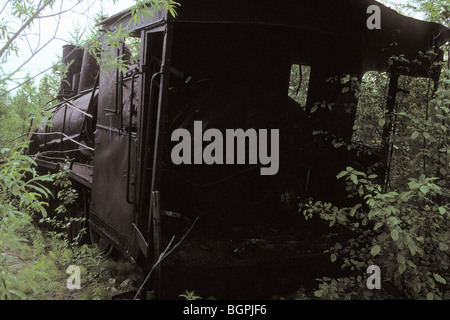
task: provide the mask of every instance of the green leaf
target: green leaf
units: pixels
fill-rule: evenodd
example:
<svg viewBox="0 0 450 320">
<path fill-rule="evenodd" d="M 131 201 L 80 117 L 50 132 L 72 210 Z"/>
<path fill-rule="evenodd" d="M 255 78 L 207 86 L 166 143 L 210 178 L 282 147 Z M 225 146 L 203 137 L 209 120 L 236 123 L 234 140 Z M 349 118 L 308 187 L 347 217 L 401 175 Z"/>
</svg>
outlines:
<svg viewBox="0 0 450 320">
<path fill-rule="evenodd" d="M 446 208 L 442 207 L 439 207 L 438 209 L 440 213 L 440 214 L 444 215 L 447 211 Z"/>
<path fill-rule="evenodd" d="M 416 131 L 412 133 L 414 134 L 411 135 L 411 139 L 413 139 L 413 140 L 417 138 L 419 136 L 419 132 Z"/>
<path fill-rule="evenodd" d="M 439 249 L 442 251 L 447 251 L 449 248 L 447 244 L 441 242 L 440 244 L 439 242 Z"/>
<path fill-rule="evenodd" d="M 383 223 L 381 222 L 377 222 L 374 227 L 374 230 L 376 230 L 380 228 L 382 225 L 383 227 Z"/>
<path fill-rule="evenodd" d="M 379 214 L 379 211 L 377 210 L 371 210 L 368 215 L 368 218 L 371 219 L 375 216 Z"/>
<path fill-rule="evenodd" d="M 416 189 L 420 188 L 420 184 L 418 182 L 414 181 L 410 181 L 408 184 L 408 185 L 410 188 L 411 189 Z"/>
<path fill-rule="evenodd" d="M 396 259 L 399 264 L 405 264 L 406 261 L 404 256 L 400 253 L 398 254 L 397 255 Z"/>
<path fill-rule="evenodd" d="M 358 209 L 363 205 L 360 204 L 358 204 L 354 206 L 350 211 L 349 215 L 352 217 L 353 217 Z"/>
<path fill-rule="evenodd" d="M 11 289 L 9 290 L 7 290 L 11 293 L 25 300 L 28 297 L 25 294 L 17 290 Z"/>
<path fill-rule="evenodd" d="M 400 264 L 398 268 L 398 271 L 400 275 L 403 274 L 406 269 L 406 265 L 404 264 Z"/>
<path fill-rule="evenodd" d="M 400 223 L 400 220 L 397 218 L 393 216 L 391 216 L 388 218 L 390 222 L 394 225 L 396 225 Z"/>
<path fill-rule="evenodd" d="M 429 189 L 429 187 L 425 185 L 423 185 L 420 187 L 420 191 L 425 194 L 428 193 Z"/>
<path fill-rule="evenodd" d="M 339 179 L 343 177 L 347 174 L 347 171 L 342 171 L 337 175 L 337 179 Z"/>
<path fill-rule="evenodd" d="M 337 260 L 337 256 L 335 254 L 331 254 L 331 258 L 330 256 L 331 262 L 335 262 Z"/>
<path fill-rule="evenodd" d="M 380 245 L 374 245 L 376 246 L 372 247 L 371 252 L 370 252 L 372 256 L 376 256 L 377 255 L 381 252 L 381 248 Z"/>
<path fill-rule="evenodd" d="M 426 297 L 428 301 L 429 300 L 433 300 L 434 298 L 434 296 L 432 292 L 428 292 Z"/>
<path fill-rule="evenodd" d="M 391 238 L 395 241 L 397 241 L 399 238 L 399 234 L 398 230 L 394 229 L 391 232 Z"/>
<path fill-rule="evenodd" d="M 438 274 L 437 273 L 433 273 L 435 274 L 433 275 L 435 280 L 440 283 L 444 284 L 448 283 L 446 281 L 446 279 L 445 279 Z"/>
<path fill-rule="evenodd" d="M 408 247 L 410 251 L 413 256 L 417 253 L 417 247 L 414 241 L 411 239 L 408 243 Z"/>
<path fill-rule="evenodd" d="M 322 290 L 316 290 L 315 292 L 314 290 L 314 295 L 319 298 L 322 297 L 323 293 Z"/>
</svg>

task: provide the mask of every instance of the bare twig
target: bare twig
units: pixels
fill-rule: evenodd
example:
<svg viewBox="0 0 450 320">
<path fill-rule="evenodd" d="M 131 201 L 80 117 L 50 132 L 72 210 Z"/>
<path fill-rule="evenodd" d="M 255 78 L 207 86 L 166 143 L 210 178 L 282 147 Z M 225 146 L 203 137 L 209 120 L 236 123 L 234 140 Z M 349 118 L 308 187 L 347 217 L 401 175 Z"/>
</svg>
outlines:
<svg viewBox="0 0 450 320">
<path fill-rule="evenodd" d="M 0 14 L 2 14 L 4 10 L 10 1 L 11 0 L 7 0 L 9 1 L 6 1 L 3 7 L 0 12 Z"/>
<path fill-rule="evenodd" d="M 94 151 L 94 149 L 75 140 L 73 138 L 62 132 L 54 131 L 56 132 L 31 132 L 30 135 L 60 135 L 64 137 L 74 143 L 88 150 L 93 151 Z"/>
<path fill-rule="evenodd" d="M 50 44 L 56 37 L 57 32 L 58 32 L 61 20 L 61 16 L 58 16 L 57 24 L 53 35 L 46 43 L 39 48 L 37 48 L 33 51 L 30 46 L 31 53 L 30 57 L 29 57 L 19 66 L 12 72 L 8 75 L 8 78 L 12 77 L 15 73 L 19 72 L 24 66 L 30 62 L 30 60 L 34 58 L 37 53 L 38 53 Z"/>
<path fill-rule="evenodd" d="M 199 216 L 197 216 L 197 217 L 190 227 L 179 241 L 174 245 L 172 249 L 169 250 L 170 247 L 175 237 L 175 236 L 172 237 L 164 252 L 162 252 L 159 258 L 152 267 L 145 279 L 137 291 L 137 292 L 133 300 L 137 299 L 137 298 L 156 267 L 167 257 L 181 244 L 190 232 L 192 230 L 199 218 Z"/>
<path fill-rule="evenodd" d="M 26 28 L 38 17 L 42 10 L 44 10 L 51 2 L 51 0 L 46 0 L 42 5 L 42 6 L 37 8 L 36 12 L 30 17 L 28 19 L 16 32 L 15 34 L 11 36 L 5 44 L 0 50 L 0 57 L 2 56 L 9 47 L 14 41 L 22 32 L 25 28 Z"/>
</svg>

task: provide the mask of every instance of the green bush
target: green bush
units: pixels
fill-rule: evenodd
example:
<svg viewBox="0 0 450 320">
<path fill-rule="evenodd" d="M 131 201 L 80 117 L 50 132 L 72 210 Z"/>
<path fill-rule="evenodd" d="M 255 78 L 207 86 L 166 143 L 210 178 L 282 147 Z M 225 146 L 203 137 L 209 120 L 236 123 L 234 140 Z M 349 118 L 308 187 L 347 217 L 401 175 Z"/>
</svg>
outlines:
<svg viewBox="0 0 450 320">
<path fill-rule="evenodd" d="M 45 216 L 47 204 L 46 200 L 51 192 L 42 183 L 49 181 L 53 178 L 48 175 L 39 176 L 33 168 L 34 161 L 30 158 L 24 155 L 19 150 L 24 146 L 19 146 L 14 149 L 4 148 L 0 150 L 0 242 L 2 250 L 0 257 L 0 299 L 26 298 L 23 286 L 28 286 L 33 290 L 37 289 L 31 277 L 25 277 L 22 282 L 14 271 L 17 266 L 20 252 L 26 251 L 26 241 L 25 234 L 31 224 L 31 218 L 33 214 L 39 213 Z"/>
<path fill-rule="evenodd" d="M 329 299 L 449 299 L 450 263 L 450 127 L 450 70 L 444 66 L 436 92 L 432 90 L 434 86 L 430 79 L 418 78 L 402 78 L 399 87 L 407 90 L 397 94 L 396 106 L 392 119 L 392 133 L 387 141 L 377 141 L 388 146 L 389 151 L 385 160 L 387 175 L 381 179 L 377 175 L 358 171 L 350 167 L 338 174 L 337 179 L 346 179 L 349 196 L 364 200 L 352 207 L 339 208 L 330 203 L 313 200 L 299 206 L 305 217 L 319 216 L 328 223 L 330 228 L 337 228 L 351 237 L 333 245 L 328 251 L 331 261 L 339 265 L 348 275 L 337 279 L 323 277 L 314 293 L 316 298 Z M 372 109 L 377 102 L 366 97 L 366 104 L 357 111 L 362 113 L 360 127 L 366 122 L 374 122 L 360 133 L 368 142 L 374 134 L 370 131 L 378 125 Z M 369 290 L 366 285 L 367 269 L 371 265 L 380 266 L 382 286 L 380 290 Z"/>
<path fill-rule="evenodd" d="M 338 176 L 346 178 L 353 191 L 364 195 L 366 206 L 359 204 L 352 207 L 339 209 L 328 203 L 317 202 L 306 207 L 309 214 L 319 214 L 321 218 L 329 222 L 330 227 L 340 225 L 349 230 L 353 236 L 344 243 L 337 243 L 329 250 L 331 262 L 340 263 L 342 269 L 351 271 L 352 276 L 340 279 L 322 278 L 319 287 L 315 292 L 316 297 L 331 299 L 390 298 L 425 299 L 450 299 L 450 293 L 447 288 L 447 283 L 450 279 L 449 265 L 450 228 L 450 206 L 437 204 L 435 199 L 443 195 L 442 188 L 436 184 L 437 178 L 426 178 L 423 174 L 418 180 L 411 177 L 407 191 L 381 193 L 381 187 L 373 182 L 375 175 L 368 176 L 349 167 Z M 366 270 L 369 265 L 379 265 L 382 276 L 382 290 L 368 290 L 366 283 L 367 276 Z"/>
</svg>

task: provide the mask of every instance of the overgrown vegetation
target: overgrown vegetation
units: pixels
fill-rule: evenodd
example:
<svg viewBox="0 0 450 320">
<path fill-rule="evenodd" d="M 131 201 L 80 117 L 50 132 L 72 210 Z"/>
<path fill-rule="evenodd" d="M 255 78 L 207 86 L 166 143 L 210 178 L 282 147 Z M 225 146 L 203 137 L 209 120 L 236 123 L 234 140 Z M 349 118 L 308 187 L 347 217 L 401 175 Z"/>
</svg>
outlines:
<svg viewBox="0 0 450 320">
<path fill-rule="evenodd" d="M 334 245 L 328 252 L 331 260 L 349 276 L 334 279 L 327 277 L 321 278 L 312 296 L 301 290 L 298 297 L 329 299 L 449 299 L 450 263 L 449 255 L 450 241 L 450 98 L 450 73 L 447 55 L 436 91 L 433 81 L 427 78 L 400 77 L 395 109 L 392 115 L 391 134 L 389 138 L 383 137 L 383 129 L 389 120 L 386 108 L 387 86 L 389 82 L 389 74 L 369 73 L 355 89 L 360 98 L 354 138 L 379 149 L 388 150 L 383 159 L 387 169 L 386 178 L 369 172 L 364 172 L 348 167 L 338 175 L 337 179 L 345 179 L 349 196 L 364 199 L 352 207 L 339 208 L 330 203 L 311 201 L 301 206 L 304 217 L 318 216 L 329 224 L 330 231 L 337 227 L 348 231 L 352 236 L 348 239 Z M 372 265 L 379 266 L 381 271 L 381 290 L 369 290 L 366 283 L 368 277 L 367 268 Z M 421 55 L 433 61 L 434 57 L 430 51 Z M 428 2 L 420 1 L 422 8 L 428 8 Z M 390 59 L 401 59 L 408 63 L 413 63 L 401 56 Z M 448 53 L 447 45 L 443 50 Z"/>
<path fill-rule="evenodd" d="M 131 289 L 133 284 L 140 281 L 136 268 L 125 261 L 109 259 L 95 246 L 84 245 L 78 246 L 74 240 L 69 238 L 67 230 L 75 220 L 69 217 L 66 208 L 75 200 L 77 195 L 64 170 L 56 174 L 38 175 L 33 168 L 33 159 L 20 153 L 20 149 L 11 149 L 3 148 L 1 152 L 0 165 L 0 244 L 2 248 L 0 258 L 0 299 L 109 299 L 114 295 Z M 69 275 L 65 272 L 70 265 L 81 266 L 81 290 L 73 292 L 67 291 L 66 282 Z M 50 188 L 46 186 L 49 182 L 59 187 L 55 213 L 51 218 L 48 214 L 48 199 L 52 198 Z M 120 287 L 124 279 L 128 282 Z M 44 228 L 50 224 L 50 229 Z"/>
</svg>

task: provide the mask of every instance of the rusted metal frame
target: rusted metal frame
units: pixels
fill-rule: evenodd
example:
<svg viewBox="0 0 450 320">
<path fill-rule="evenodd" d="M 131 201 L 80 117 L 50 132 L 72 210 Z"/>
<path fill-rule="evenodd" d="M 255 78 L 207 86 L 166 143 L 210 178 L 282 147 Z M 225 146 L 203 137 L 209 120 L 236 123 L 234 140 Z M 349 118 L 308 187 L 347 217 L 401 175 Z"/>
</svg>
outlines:
<svg viewBox="0 0 450 320">
<path fill-rule="evenodd" d="M 133 257 L 130 256 L 129 245 L 129 240 L 113 227 L 96 215 L 94 211 L 90 210 L 89 219 L 89 227 L 99 234 L 107 238 L 107 241 L 112 244 L 128 259 L 129 259 L 133 262 L 135 262 Z"/>
<path fill-rule="evenodd" d="M 145 94 L 145 89 L 146 79 L 145 75 L 146 69 L 146 32 L 143 30 L 141 30 L 141 42 L 140 53 L 139 70 L 141 73 L 139 84 L 137 88 L 138 90 L 137 95 L 139 98 L 139 103 L 136 109 L 136 117 L 137 121 L 136 124 L 137 128 L 136 133 L 136 179 L 135 183 L 136 187 L 135 191 L 136 197 L 135 201 L 137 204 L 137 208 L 135 218 L 136 228 L 139 228 L 140 224 L 140 220 L 142 207 L 139 204 L 141 200 L 142 168 L 142 156 L 144 139 L 143 136 L 144 128 L 143 130 L 144 113 L 144 104 L 146 103 Z"/>
<path fill-rule="evenodd" d="M 155 83 L 156 77 L 161 76 L 162 72 L 160 71 L 158 72 L 153 74 L 151 78 L 150 84 L 149 101 L 149 111 L 148 115 L 147 124 L 151 124 L 152 116 L 152 106 L 151 106 L 153 98 L 153 88 Z M 147 151 L 150 144 L 151 132 L 151 127 L 147 132 L 147 137 L 145 145 L 146 146 L 144 163 L 147 167 L 148 161 L 148 153 Z"/>
<path fill-rule="evenodd" d="M 140 179 L 136 181 L 137 191 L 137 197 L 136 202 L 138 203 L 137 218 L 137 225 L 143 232 L 147 226 L 140 222 L 146 215 L 146 211 L 147 207 L 139 204 L 146 202 L 141 200 L 149 196 L 145 194 L 147 184 L 148 170 L 148 158 L 149 142 L 151 135 L 149 125 L 152 121 L 152 104 L 153 94 L 152 96 L 154 78 L 160 74 L 160 73 L 149 75 L 152 70 L 149 66 L 151 65 L 151 60 L 148 60 L 149 40 L 149 34 L 156 32 L 160 32 L 159 27 L 155 27 L 155 29 L 141 28 L 140 69 L 142 73 L 141 82 L 139 87 L 140 105 L 137 111 L 138 126 L 137 131 L 137 143 L 138 147 L 137 158 L 137 177 Z"/>
<path fill-rule="evenodd" d="M 153 89 L 156 78 L 161 75 L 161 72 L 157 72 L 152 75 L 149 86 L 148 104 L 147 102 L 144 103 L 148 106 L 148 110 L 147 117 L 144 119 L 142 116 L 144 122 L 141 126 L 142 129 L 145 124 L 147 124 L 147 130 L 145 133 L 144 143 L 141 153 L 143 156 L 143 160 L 141 164 L 141 170 L 140 176 L 142 180 L 140 185 L 139 194 L 140 195 L 139 199 L 144 199 L 146 196 L 145 192 L 147 188 L 148 178 L 149 155 L 150 143 L 152 132 L 150 125 L 152 122 L 152 112 L 153 108 L 152 104 L 153 98 Z M 140 205 L 138 211 L 138 224 L 140 219 L 144 216 L 146 208 L 142 205 Z M 150 213 L 152 211 L 148 211 L 148 217 L 147 230 L 146 230 L 144 225 L 140 225 L 142 229 L 147 231 L 148 234 L 150 234 L 150 222 L 151 218 Z M 150 255 L 150 250 L 151 246 L 147 245 L 144 255 L 147 259 Z M 147 236 L 146 243 L 150 243 L 150 240 Z M 144 45 L 148 46 L 147 39 Z M 152 206 L 151 199 L 150 195 L 150 206 Z M 142 72 L 145 73 L 145 70 Z"/>
<path fill-rule="evenodd" d="M 164 143 L 165 123 L 167 112 L 168 88 L 170 77 L 171 57 L 173 34 L 173 25 L 167 24 L 163 42 L 162 55 L 161 73 L 157 114 L 156 122 L 155 143 L 153 158 L 153 164 L 151 190 L 150 207 L 149 214 L 150 212 L 149 223 L 153 220 L 153 231 L 154 249 L 155 261 L 157 261 L 161 253 L 161 229 L 160 222 L 161 210 L 159 202 L 160 196 L 160 189 L 162 160 Z M 155 294 L 156 298 L 160 297 L 161 291 L 160 285 L 161 277 L 161 266 L 160 264 L 155 268 L 156 276 L 156 282 Z"/>
<path fill-rule="evenodd" d="M 133 101 L 134 97 L 134 93 L 135 85 L 134 87 L 135 78 L 138 74 L 139 75 L 143 74 L 142 70 L 137 72 L 134 72 L 131 77 L 131 84 L 130 107 L 129 121 L 128 138 L 128 145 L 127 168 L 127 180 L 126 195 L 126 199 L 129 204 L 136 204 L 136 202 L 135 201 L 131 201 L 129 195 L 130 184 L 131 172 L 131 157 L 132 135 L 131 130 L 132 124 L 132 120 L 134 113 L 134 105 Z"/>
<path fill-rule="evenodd" d="M 56 163 L 51 161 L 44 160 L 36 157 L 35 161 L 38 166 L 46 168 L 50 170 L 54 170 L 56 171 L 65 165 L 60 165 L 60 163 Z M 69 173 L 71 178 L 75 180 L 84 186 L 90 189 L 91 189 L 92 185 L 92 182 L 79 175 L 71 169 Z"/>
<path fill-rule="evenodd" d="M 153 191 L 159 191 L 160 187 L 160 174 L 162 151 L 164 136 L 165 120 L 167 109 L 168 80 L 170 75 L 170 51 L 172 36 L 168 37 L 169 31 L 169 26 L 167 26 L 163 43 L 163 48 L 161 70 L 153 75 L 152 82 L 153 83 L 155 75 L 161 75 L 157 113 L 156 118 L 156 122 L 153 158 L 152 177 L 150 194 L 152 197 Z M 150 214 L 152 214 L 152 199 L 151 197 L 150 206 Z M 150 224 L 151 219 L 149 219 L 149 228 Z"/>
<path fill-rule="evenodd" d="M 71 178 L 73 179 L 84 186 L 90 189 L 92 188 L 92 182 L 87 179 L 84 177 L 78 174 L 71 168 L 69 173 Z"/>
</svg>

